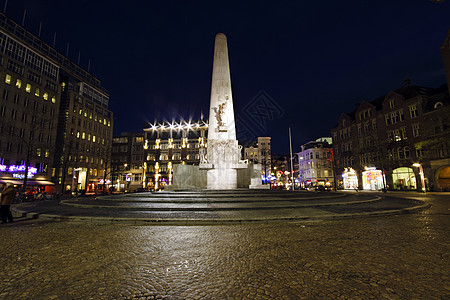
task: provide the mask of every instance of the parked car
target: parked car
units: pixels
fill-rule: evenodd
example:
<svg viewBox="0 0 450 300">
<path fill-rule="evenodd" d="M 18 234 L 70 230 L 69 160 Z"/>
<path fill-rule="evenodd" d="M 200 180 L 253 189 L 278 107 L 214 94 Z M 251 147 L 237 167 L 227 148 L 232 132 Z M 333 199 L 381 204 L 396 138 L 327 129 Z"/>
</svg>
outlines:
<svg viewBox="0 0 450 300">
<path fill-rule="evenodd" d="M 328 186 L 318 185 L 320 186 L 316 186 L 315 190 L 318 191 L 331 191 L 331 187 L 329 186 Z"/>
</svg>

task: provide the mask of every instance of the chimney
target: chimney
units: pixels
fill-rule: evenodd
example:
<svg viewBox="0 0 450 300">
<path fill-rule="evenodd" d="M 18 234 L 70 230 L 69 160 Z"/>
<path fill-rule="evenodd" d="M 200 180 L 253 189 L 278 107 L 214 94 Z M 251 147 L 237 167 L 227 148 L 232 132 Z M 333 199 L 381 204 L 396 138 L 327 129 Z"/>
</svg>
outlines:
<svg viewBox="0 0 450 300">
<path fill-rule="evenodd" d="M 411 85 L 411 79 L 409 78 L 405 78 L 404 81 L 403 87 L 410 87 Z"/>
</svg>

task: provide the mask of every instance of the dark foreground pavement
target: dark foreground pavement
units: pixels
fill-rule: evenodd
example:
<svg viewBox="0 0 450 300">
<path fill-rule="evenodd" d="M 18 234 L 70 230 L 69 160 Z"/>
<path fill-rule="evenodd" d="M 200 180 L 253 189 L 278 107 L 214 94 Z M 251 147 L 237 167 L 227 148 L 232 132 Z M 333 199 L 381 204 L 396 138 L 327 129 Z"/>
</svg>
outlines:
<svg viewBox="0 0 450 300">
<path fill-rule="evenodd" d="M 432 204 L 431 208 L 411 214 L 392 215 L 376 217 L 307 222 L 286 222 L 206 226 L 139 226 L 83 223 L 63 221 L 52 221 L 18 218 L 15 223 L 2 225 L 0 229 L 1 250 L 0 299 L 334 299 L 450 299 L 450 269 L 449 256 L 450 200 L 445 197 L 425 198 L 425 202 Z"/>
</svg>

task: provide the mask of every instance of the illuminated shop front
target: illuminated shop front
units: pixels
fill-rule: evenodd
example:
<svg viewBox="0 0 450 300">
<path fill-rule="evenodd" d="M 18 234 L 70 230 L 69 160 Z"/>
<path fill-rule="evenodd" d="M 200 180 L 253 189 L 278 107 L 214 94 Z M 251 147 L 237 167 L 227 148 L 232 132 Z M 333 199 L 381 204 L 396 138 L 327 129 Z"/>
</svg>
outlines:
<svg viewBox="0 0 450 300">
<path fill-rule="evenodd" d="M 345 168 L 344 172 L 342 175 L 344 187 L 344 189 L 357 189 L 358 187 L 358 180 L 357 175 L 355 170 L 351 168 Z"/>
<path fill-rule="evenodd" d="M 363 185 L 363 189 L 366 190 L 378 190 L 383 188 L 383 175 L 381 170 L 377 170 L 374 168 L 367 168 L 367 170 L 362 173 Z"/>
<path fill-rule="evenodd" d="M 414 190 L 412 189 L 417 189 L 416 178 L 412 168 L 408 167 L 401 167 L 396 169 L 395 170 L 394 168 L 392 178 L 393 176 L 393 181 L 394 189 L 404 190 L 407 189 Z"/>
<path fill-rule="evenodd" d="M 37 168 L 32 167 L 28 167 L 28 171 L 25 165 L 12 165 L 8 166 L 4 165 L 0 165 L 0 172 L 2 172 L 9 173 L 9 177 L 10 176 L 14 179 L 22 179 L 22 181 L 25 177 L 25 173 L 27 170 L 27 179 L 30 179 L 34 177 L 37 173 Z"/>
</svg>

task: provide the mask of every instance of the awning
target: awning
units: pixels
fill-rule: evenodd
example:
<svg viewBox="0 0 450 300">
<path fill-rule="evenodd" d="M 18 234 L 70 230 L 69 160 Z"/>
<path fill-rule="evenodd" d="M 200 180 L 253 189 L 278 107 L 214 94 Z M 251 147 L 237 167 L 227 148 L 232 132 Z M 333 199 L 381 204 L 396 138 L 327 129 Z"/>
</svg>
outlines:
<svg viewBox="0 0 450 300">
<path fill-rule="evenodd" d="M 36 185 L 43 186 L 56 185 L 52 182 L 43 180 L 35 181 L 31 180 L 27 180 L 27 185 L 31 185 L 29 186 Z M 0 179 L 0 183 L 7 183 L 9 182 L 14 184 L 15 185 L 23 185 L 23 180 L 22 180 L 3 178 L 4 179 Z"/>
<path fill-rule="evenodd" d="M 44 186 L 53 185 L 51 186 L 56 185 L 52 182 L 43 180 L 35 181 L 28 180 L 27 183 L 27 185 L 39 185 Z M 23 184 L 23 183 L 24 182 L 20 183 Z"/>
<path fill-rule="evenodd" d="M 5 183 L 5 184 L 9 182 L 10 183 L 14 184 L 15 185 L 22 185 L 23 183 L 23 181 L 16 180 L 10 179 L 0 179 L 0 183 Z"/>
</svg>

